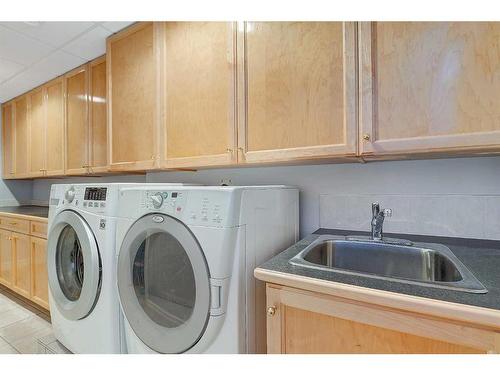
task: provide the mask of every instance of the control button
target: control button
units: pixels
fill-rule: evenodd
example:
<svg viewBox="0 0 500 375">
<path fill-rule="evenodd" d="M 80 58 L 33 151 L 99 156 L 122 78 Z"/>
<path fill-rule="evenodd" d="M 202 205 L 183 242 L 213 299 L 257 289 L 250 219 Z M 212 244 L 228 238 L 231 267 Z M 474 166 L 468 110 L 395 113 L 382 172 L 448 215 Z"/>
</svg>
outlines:
<svg viewBox="0 0 500 375">
<path fill-rule="evenodd" d="M 89 202 L 88 205 L 88 207 L 93 207 L 93 202 Z"/>
<path fill-rule="evenodd" d="M 87 207 L 87 203 L 88 202 L 84 201 L 83 206 L 86 207 Z"/>
<path fill-rule="evenodd" d="M 156 193 L 150 197 L 153 205 L 153 207 L 157 209 L 161 207 L 163 203 L 163 197 L 162 193 Z"/>
<path fill-rule="evenodd" d="M 100 205 L 101 208 L 105 207 L 105 202 L 101 202 Z"/>
<path fill-rule="evenodd" d="M 182 209 L 179 205 L 177 208 L 176 206 L 176 211 L 179 212 L 181 212 Z"/>
<path fill-rule="evenodd" d="M 168 192 L 163 192 L 163 194 L 162 194 L 164 199 L 168 198 Z"/>
</svg>

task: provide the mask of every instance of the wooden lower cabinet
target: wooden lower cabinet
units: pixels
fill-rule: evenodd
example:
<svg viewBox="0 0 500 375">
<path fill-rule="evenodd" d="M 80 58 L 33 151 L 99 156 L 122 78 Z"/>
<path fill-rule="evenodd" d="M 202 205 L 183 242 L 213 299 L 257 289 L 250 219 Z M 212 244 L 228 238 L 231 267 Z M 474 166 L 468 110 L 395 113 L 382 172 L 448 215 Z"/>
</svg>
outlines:
<svg viewBox="0 0 500 375">
<path fill-rule="evenodd" d="M 386 307 L 273 284 L 267 284 L 267 353 L 311 354 L 315 353 L 356 354 L 448 354 L 495 353 L 500 351 L 500 333 L 490 328 Z"/>
<path fill-rule="evenodd" d="M 31 262 L 30 239 L 28 235 L 17 233 L 12 233 L 13 255 L 13 260 L 12 264 L 13 268 L 13 278 L 12 289 L 19 294 L 29 299 L 31 295 Z"/>
<path fill-rule="evenodd" d="M 19 219 L 9 216 L 0 216 L 0 237 L 0 284 L 10 289 L 20 295 L 34 302 L 38 305 L 48 310 L 49 309 L 48 298 L 48 276 L 46 258 L 47 239 L 47 225 L 46 221 Z M 17 224 L 15 229 L 10 230 L 13 223 Z"/>
<path fill-rule="evenodd" d="M 31 299 L 41 306 L 47 309 L 49 308 L 48 299 L 48 280 L 46 255 L 47 247 L 47 240 L 45 239 L 34 237 L 30 237 L 31 259 Z"/>
<path fill-rule="evenodd" d="M 12 282 L 12 254 L 11 233 L 8 231 L 0 230 L 0 283 L 7 287 L 11 288 Z"/>
</svg>

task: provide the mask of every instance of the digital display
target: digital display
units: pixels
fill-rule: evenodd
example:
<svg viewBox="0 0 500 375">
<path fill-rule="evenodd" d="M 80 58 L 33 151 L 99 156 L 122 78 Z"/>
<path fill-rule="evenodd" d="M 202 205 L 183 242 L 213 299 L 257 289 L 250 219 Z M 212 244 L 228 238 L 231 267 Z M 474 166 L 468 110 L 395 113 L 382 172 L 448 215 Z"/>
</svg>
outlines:
<svg viewBox="0 0 500 375">
<path fill-rule="evenodd" d="M 107 188 L 86 188 L 85 191 L 84 200 L 106 201 Z"/>
<path fill-rule="evenodd" d="M 171 194 L 171 198 L 177 198 L 178 193 L 176 192 L 172 192 Z"/>
</svg>

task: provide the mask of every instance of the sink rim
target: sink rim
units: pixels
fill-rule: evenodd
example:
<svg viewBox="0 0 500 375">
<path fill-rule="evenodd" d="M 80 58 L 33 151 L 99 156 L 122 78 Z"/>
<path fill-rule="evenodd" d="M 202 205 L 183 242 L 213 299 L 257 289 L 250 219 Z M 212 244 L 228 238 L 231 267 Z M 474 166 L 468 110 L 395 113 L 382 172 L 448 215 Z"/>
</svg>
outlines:
<svg viewBox="0 0 500 375">
<path fill-rule="evenodd" d="M 367 236 L 345 235 L 347 236 L 335 235 L 321 235 L 288 261 L 293 266 L 308 268 L 331 273 L 338 273 L 352 275 L 369 278 L 379 279 L 387 281 L 443 289 L 480 294 L 488 293 L 488 291 L 484 286 L 472 273 L 453 253 L 448 247 L 442 244 L 434 243 L 413 242 L 402 239 L 388 238 L 381 241 L 373 240 Z M 386 276 L 378 274 L 351 270 L 335 267 L 325 266 L 310 262 L 303 258 L 318 245 L 327 241 L 341 241 L 367 243 L 371 243 L 377 246 L 382 244 L 389 247 L 404 247 L 437 252 L 452 262 L 462 277 L 462 280 L 449 282 L 431 281 L 424 281 L 407 278 Z"/>
</svg>

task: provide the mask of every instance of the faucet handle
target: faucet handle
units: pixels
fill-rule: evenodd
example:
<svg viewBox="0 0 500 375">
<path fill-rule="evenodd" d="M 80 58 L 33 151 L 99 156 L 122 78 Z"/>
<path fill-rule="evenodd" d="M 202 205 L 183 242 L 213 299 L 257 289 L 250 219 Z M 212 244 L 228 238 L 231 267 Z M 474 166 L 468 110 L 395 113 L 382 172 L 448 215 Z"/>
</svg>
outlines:
<svg viewBox="0 0 500 375">
<path fill-rule="evenodd" d="M 392 209 L 384 209 L 383 212 L 384 217 L 391 217 L 392 215 Z"/>
<path fill-rule="evenodd" d="M 372 213 L 373 217 L 377 216 L 380 211 L 380 206 L 378 202 L 373 202 L 372 205 Z"/>
</svg>

